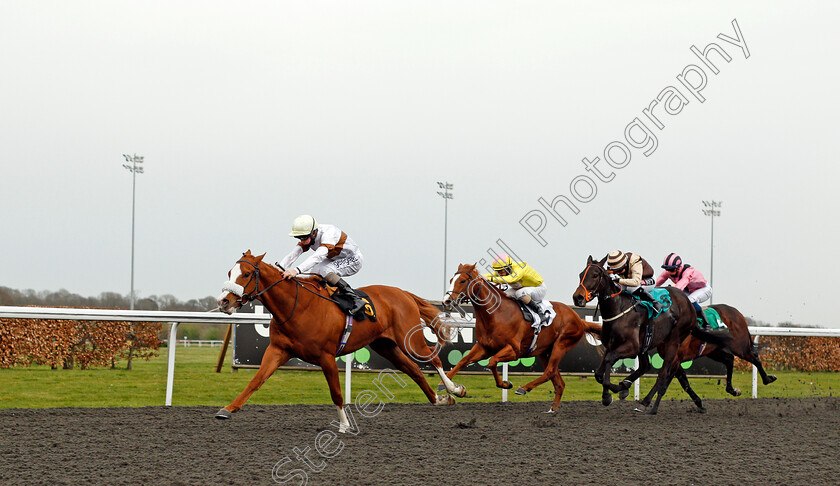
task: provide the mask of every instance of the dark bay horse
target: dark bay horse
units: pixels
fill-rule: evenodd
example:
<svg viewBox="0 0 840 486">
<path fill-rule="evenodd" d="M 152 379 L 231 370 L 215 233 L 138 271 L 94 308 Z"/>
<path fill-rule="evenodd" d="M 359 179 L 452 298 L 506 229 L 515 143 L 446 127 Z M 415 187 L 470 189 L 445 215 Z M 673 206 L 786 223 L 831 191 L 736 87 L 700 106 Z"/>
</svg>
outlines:
<svg viewBox="0 0 840 486">
<path fill-rule="evenodd" d="M 617 359 L 640 357 L 640 369 L 648 369 L 650 365 L 647 353 L 640 353 L 645 326 L 652 326 L 652 340 L 649 348 L 656 348 L 664 361 L 650 395 L 657 393 L 656 402 L 646 413 L 656 414 L 660 402 L 672 379 L 682 371 L 678 354 L 680 346 L 690 334 L 702 335 L 695 323 L 695 312 L 685 293 L 672 287 L 667 288 L 672 303 L 669 309 L 653 319 L 649 319 L 646 310 L 640 305 L 636 306 L 635 299 L 623 292 L 622 287 L 610 279 L 604 265 L 606 257 L 599 262 L 589 256 L 585 269 L 580 274 L 580 282 L 573 295 L 574 303 L 580 307 L 597 297 L 603 315 L 601 339 L 606 351 L 595 374 L 596 380 L 603 385 L 602 403 L 606 406 L 612 402 L 611 393 L 623 393 L 631 387 L 633 375 L 616 385 L 610 383 L 610 371 Z M 701 333 L 705 340 L 717 340 L 711 333 Z"/>
<path fill-rule="evenodd" d="M 555 389 L 554 402 L 549 412 L 556 412 L 566 385 L 558 370 L 558 365 L 563 356 L 579 342 L 585 332 L 600 333 L 600 326 L 581 319 L 575 311 L 562 303 L 550 302 L 557 314 L 551 324 L 541 329 L 534 350 L 529 352 L 535 333 L 529 322 L 525 321 L 517 303 L 498 288 L 482 277 L 474 265 L 461 264 L 452 279 L 452 285 L 443 303 L 448 306 L 457 305 L 467 299 L 472 302 L 476 320 L 475 334 L 476 344 L 446 375 L 451 379 L 465 366 L 489 357 L 489 367 L 499 388 L 510 389 L 512 384 L 500 378 L 497 368 L 498 363 L 530 356 L 538 356 L 545 370 L 541 376 L 516 390 L 516 394 L 523 395 L 550 379 Z M 463 396 L 467 392 L 458 384 L 459 396 Z"/>
<path fill-rule="evenodd" d="M 745 317 L 734 307 L 724 304 L 718 304 L 709 306 L 716 310 L 730 332 L 719 336 L 721 340 L 718 344 L 708 343 L 691 334 L 681 345 L 678 351 L 678 358 L 680 362 L 690 361 L 705 356 L 724 364 L 727 370 L 726 385 L 726 392 L 733 396 L 741 396 L 741 391 L 732 386 L 732 376 L 735 356 L 751 363 L 756 367 L 764 385 L 768 385 L 776 380 L 775 376 L 766 373 L 754 347 Z M 700 398 L 690 386 L 684 370 L 680 367 L 677 377 L 682 387 L 691 398 L 700 411 L 705 411 Z M 649 406 L 654 391 L 652 389 L 640 403 L 643 407 Z M 632 381 L 633 375 L 641 376 L 646 370 L 641 370 L 628 377 Z"/>
<path fill-rule="evenodd" d="M 345 316 L 336 304 L 328 299 L 327 291 L 312 279 L 299 278 L 284 280 L 280 269 L 262 261 L 264 255 L 254 256 L 249 250 L 235 264 L 219 298 L 219 309 L 229 314 L 250 300 L 258 299 L 272 315 L 269 332 L 270 343 L 265 352 L 259 369 L 242 393 L 232 403 L 217 412 L 216 418 L 228 418 L 242 407 L 249 397 L 282 365 L 292 357 L 320 366 L 327 381 L 332 399 L 338 410 L 341 432 L 351 427 L 343 407 L 336 356 L 345 327 Z M 446 376 L 436 352 L 427 345 L 421 329 L 425 326 L 432 328 L 441 343 L 447 342 L 450 330 L 448 325 L 437 318 L 439 312 L 437 308 L 413 294 L 395 287 L 376 285 L 360 288 L 369 295 L 377 312 L 377 321 L 364 320 L 355 322 L 341 354 L 348 354 L 368 345 L 416 382 L 433 405 L 449 405 L 455 402 L 450 395 L 437 395 L 432 389 L 417 364 L 406 355 L 431 362 L 452 394 L 456 391 L 453 384 Z"/>
</svg>

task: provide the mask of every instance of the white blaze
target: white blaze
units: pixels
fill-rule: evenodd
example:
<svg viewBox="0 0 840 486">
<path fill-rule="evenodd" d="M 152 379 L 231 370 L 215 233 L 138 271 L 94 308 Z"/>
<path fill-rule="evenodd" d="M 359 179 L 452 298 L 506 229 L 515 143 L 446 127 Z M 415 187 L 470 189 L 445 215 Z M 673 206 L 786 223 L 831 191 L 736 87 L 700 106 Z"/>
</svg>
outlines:
<svg viewBox="0 0 840 486">
<path fill-rule="evenodd" d="M 225 290 L 232 284 L 241 288 L 242 287 L 235 284 L 236 280 L 240 277 L 242 273 L 241 268 L 241 264 L 237 263 L 230 271 L 230 280 L 223 285 L 223 290 L 218 299 L 221 300 L 225 298 L 228 293 L 235 293 L 230 290 Z"/>
</svg>

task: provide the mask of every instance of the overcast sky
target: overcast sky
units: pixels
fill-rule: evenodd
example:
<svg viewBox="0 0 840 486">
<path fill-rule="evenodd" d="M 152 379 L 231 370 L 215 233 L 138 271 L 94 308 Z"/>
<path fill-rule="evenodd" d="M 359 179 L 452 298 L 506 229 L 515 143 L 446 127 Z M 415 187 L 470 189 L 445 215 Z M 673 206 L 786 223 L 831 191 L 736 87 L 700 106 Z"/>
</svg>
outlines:
<svg viewBox="0 0 840 486">
<path fill-rule="evenodd" d="M 710 276 L 710 219 L 701 213 L 702 200 L 724 201 L 714 225 L 714 302 L 734 305 L 746 315 L 775 324 L 784 321 L 840 328 L 835 308 L 840 238 L 835 212 L 840 208 L 837 124 L 840 34 L 838 2 L 479 2 L 199 2 L 0 2 L 0 165 L 2 169 L 0 261 L 0 285 L 18 289 L 66 290 L 90 297 L 109 290 L 128 295 L 130 285 L 132 176 L 123 166 L 122 153 L 145 155 L 145 173 L 137 176 L 135 286 L 140 298 L 171 293 L 182 300 L 217 295 L 229 269 L 246 249 L 278 262 L 295 244 L 288 234 L 293 217 L 305 212 L 343 229 L 361 246 L 366 264 L 350 285 L 391 284 L 437 300 L 443 292 L 444 200 L 436 194 L 438 180 L 455 184 L 449 207 L 447 279 L 461 262 L 472 263 L 499 249 L 499 238 L 545 277 L 550 299 L 569 303 L 588 254 L 599 258 L 615 248 L 640 253 L 656 268 L 671 251 Z M 732 60 L 708 53 L 716 75 L 689 48 L 703 49 L 715 42 Z M 540 197 L 567 221 L 564 228 L 539 201 Z M 582 159 L 601 160 L 588 172 Z M 672 115 L 655 99 L 668 98 Z M 568 196 L 578 214 L 559 201 Z"/>
</svg>

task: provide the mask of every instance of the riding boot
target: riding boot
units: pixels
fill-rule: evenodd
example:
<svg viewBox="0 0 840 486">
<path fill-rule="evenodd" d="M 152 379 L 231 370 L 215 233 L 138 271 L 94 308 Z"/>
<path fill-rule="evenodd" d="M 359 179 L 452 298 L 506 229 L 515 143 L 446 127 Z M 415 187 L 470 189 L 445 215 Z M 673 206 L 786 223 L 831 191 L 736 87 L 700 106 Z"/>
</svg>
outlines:
<svg viewBox="0 0 840 486">
<path fill-rule="evenodd" d="M 541 324 L 545 325 L 549 317 L 548 311 L 543 312 L 539 305 L 540 304 L 536 301 L 532 299 L 525 305 L 535 311 L 538 316 L 540 316 Z"/>
<path fill-rule="evenodd" d="M 655 311 L 658 313 L 662 310 L 662 306 L 660 302 L 656 299 L 646 290 L 642 287 L 640 287 L 635 291 L 634 291 L 633 295 L 638 297 L 642 300 L 651 303 Z"/>
<path fill-rule="evenodd" d="M 708 331 L 712 328 L 707 318 L 705 313 L 702 308 L 697 303 L 693 303 L 698 318 L 701 322 L 701 329 Z"/>
<path fill-rule="evenodd" d="M 347 282 L 340 278 L 334 284 L 340 294 L 347 296 L 352 300 L 352 307 L 348 312 L 351 316 L 355 316 L 364 307 L 365 303 L 349 285 Z"/>
</svg>

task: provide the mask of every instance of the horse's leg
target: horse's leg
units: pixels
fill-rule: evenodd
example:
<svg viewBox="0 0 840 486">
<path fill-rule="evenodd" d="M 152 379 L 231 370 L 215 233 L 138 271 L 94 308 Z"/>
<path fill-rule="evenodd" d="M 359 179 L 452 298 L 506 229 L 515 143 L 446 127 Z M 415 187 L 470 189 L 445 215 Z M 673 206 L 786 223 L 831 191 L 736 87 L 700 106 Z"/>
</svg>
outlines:
<svg viewBox="0 0 840 486">
<path fill-rule="evenodd" d="M 466 388 L 462 385 L 457 385 L 451 382 L 451 380 L 462 368 L 485 358 L 488 354 L 485 348 L 477 342 L 468 353 L 447 373 L 442 378 L 442 384 L 438 386 L 437 392 L 447 391 L 457 396 L 462 397 L 466 395 Z M 450 389 L 447 383 L 449 380 L 454 388 Z"/>
<path fill-rule="evenodd" d="M 619 393 L 619 399 L 622 400 L 626 399 L 629 395 L 629 389 L 633 382 L 643 376 L 650 368 L 650 360 L 647 353 L 641 353 L 638 357 L 639 361 L 639 365 L 637 369 L 633 371 L 630 375 L 619 383 L 621 390 Z"/>
<path fill-rule="evenodd" d="M 651 409 L 646 412 L 651 415 L 655 415 L 658 411 L 658 407 L 661 401 L 662 397 L 665 393 L 677 371 L 676 370 L 681 366 L 677 354 L 678 348 L 683 339 L 678 340 L 672 339 L 671 342 L 667 342 L 664 346 L 659 346 L 659 352 L 663 359 L 663 366 L 660 370 L 656 383 L 654 387 L 657 391 L 657 396 Z"/>
<path fill-rule="evenodd" d="M 614 360 L 613 362 L 622 357 L 636 356 L 638 352 L 638 346 L 633 341 L 625 341 L 614 350 Z M 604 383 L 612 393 L 618 393 L 630 387 L 628 386 L 622 387 L 622 384 L 613 384 L 610 382 L 609 375 L 610 370 L 607 370 L 607 374 Z"/>
<path fill-rule="evenodd" d="M 343 397 L 341 391 L 337 364 L 334 355 L 327 353 L 323 353 L 319 360 L 319 364 L 328 384 L 330 394 L 334 404 L 337 408 L 339 419 L 339 432 L 344 433 L 352 427 L 344 410 Z"/>
<path fill-rule="evenodd" d="M 369 345 L 372 349 L 392 363 L 401 371 L 408 375 L 411 379 L 415 381 L 433 405 L 450 405 L 455 403 L 455 399 L 448 395 L 440 396 L 435 393 L 430 386 L 418 365 L 413 361 L 392 341 L 388 339 L 378 339 Z"/>
<path fill-rule="evenodd" d="M 725 391 L 731 395 L 736 397 L 741 395 L 741 390 L 733 387 L 732 382 L 734 363 L 734 355 L 724 352 L 718 348 L 716 348 L 706 356 L 725 365 L 726 369 L 726 378 Z"/>
<path fill-rule="evenodd" d="M 632 385 L 634 381 L 644 375 L 650 367 L 649 357 L 647 353 L 643 353 L 638 356 L 639 360 L 639 367 L 618 384 L 619 390 L 619 396 L 623 401 L 629 394 L 628 390 Z"/>
<path fill-rule="evenodd" d="M 619 357 L 616 350 L 606 352 L 602 358 L 601 365 L 598 370 L 601 374 L 601 383 L 603 388 L 602 397 L 602 404 L 606 406 L 610 405 L 613 400 L 610 390 L 610 374 L 612 367 Z M 596 371 L 596 381 L 598 376 Z"/>
<path fill-rule="evenodd" d="M 223 419 L 230 418 L 232 413 L 237 412 L 254 392 L 258 390 L 263 384 L 277 369 L 280 366 L 289 360 L 291 356 L 287 351 L 274 344 L 269 344 L 263 356 L 261 363 L 260 368 L 246 387 L 236 399 L 230 404 L 217 412 L 216 418 Z"/>
<path fill-rule="evenodd" d="M 502 381 L 497 369 L 498 362 L 506 362 L 516 359 L 517 355 L 512 346 L 508 344 L 497 353 L 491 357 L 488 363 L 488 366 L 493 375 L 498 388 L 509 389 L 513 388 L 511 383 L 507 381 Z"/>
<path fill-rule="evenodd" d="M 691 387 L 684 369 L 679 365 L 676 371 L 676 376 L 680 384 L 684 390 L 690 397 L 694 402 L 700 412 L 704 412 L 705 414 L 706 409 L 702 406 L 702 401 L 699 396 L 695 393 Z"/>
<path fill-rule="evenodd" d="M 767 374 L 758 356 L 757 350 L 753 347 L 751 342 L 747 341 L 743 355 L 736 354 L 741 358 L 749 362 L 755 366 L 762 379 L 762 384 L 767 385 L 777 380 L 776 376 Z"/>
<path fill-rule="evenodd" d="M 438 391 L 443 391 L 444 389 L 449 393 L 461 397 L 466 396 L 466 389 L 464 386 L 455 384 L 444 371 L 442 363 L 438 355 L 440 348 L 437 351 L 429 347 L 424 337 L 422 332 L 410 332 L 405 335 L 399 327 L 395 325 L 396 337 L 395 341 L 388 341 L 395 345 L 409 362 L 416 366 L 416 365 L 409 357 L 422 361 L 427 361 L 434 367 L 441 378 L 442 384 Z M 441 399 L 436 394 L 432 394 L 435 398 L 433 403 Z M 423 381 L 425 384 L 425 377 Z"/>
<path fill-rule="evenodd" d="M 543 374 L 531 382 L 517 389 L 515 393 L 522 396 L 551 378 L 555 386 L 555 405 L 551 408 L 556 411 L 565 386 L 561 377 L 559 381 L 560 383 L 559 396 L 557 387 L 558 383 L 554 379 L 554 375 L 559 376 L 558 366 L 563 357 L 571 348 L 575 346 L 580 339 L 579 335 L 573 334 L 564 336 L 562 334 L 554 343 L 550 352 L 539 356 L 543 363 L 544 369 Z M 548 359 L 544 358 L 548 354 Z"/>
</svg>

